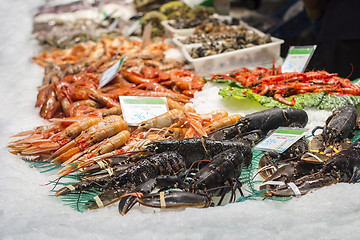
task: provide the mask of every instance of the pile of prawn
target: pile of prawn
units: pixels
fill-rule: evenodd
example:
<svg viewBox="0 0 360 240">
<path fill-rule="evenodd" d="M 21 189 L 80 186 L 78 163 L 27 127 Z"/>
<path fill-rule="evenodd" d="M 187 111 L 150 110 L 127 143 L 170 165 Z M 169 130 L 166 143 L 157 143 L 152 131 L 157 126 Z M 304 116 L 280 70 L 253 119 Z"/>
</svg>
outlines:
<svg viewBox="0 0 360 240">
<path fill-rule="evenodd" d="M 299 94 L 322 92 L 326 92 L 330 94 L 360 96 L 360 88 L 358 85 L 351 83 L 349 79 L 338 77 L 336 73 L 329 73 L 325 71 L 310 71 L 305 73 L 291 72 L 281 73 L 281 67 L 275 69 L 259 68 L 259 67 L 254 70 L 244 68 L 224 74 L 214 74 L 210 80 L 229 80 L 239 82 L 242 86 L 250 88 L 255 93 L 261 95 L 272 97 L 279 102 L 289 105 L 295 105 L 295 100 L 294 98 L 290 101 L 284 98 Z"/>
<path fill-rule="evenodd" d="M 13 136 L 15 139 L 9 143 L 8 148 L 11 153 L 25 157 L 27 160 L 39 162 L 61 167 L 57 175 L 64 176 L 76 171 L 81 171 L 85 168 L 97 164 L 100 160 L 121 154 L 125 154 L 144 150 L 145 145 L 153 141 L 171 139 L 176 139 L 202 137 L 215 130 L 236 123 L 241 116 L 237 114 L 229 115 L 225 110 L 216 110 L 206 114 L 198 114 L 190 107 L 185 107 L 181 106 L 181 109 L 174 108 L 163 114 L 140 123 L 138 127 L 132 127 L 127 124 L 120 115 L 111 115 L 104 117 L 77 117 L 71 118 L 53 119 L 51 124 L 34 128 L 33 130 L 21 132 Z M 169 105 L 171 108 L 175 105 Z"/>
<path fill-rule="evenodd" d="M 38 93 L 36 105 L 40 110 L 40 116 L 46 119 L 65 117 L 71 117 L 87 115 L 98 116 L 104 116 L 109 115 L 114 112 L 121 113 L 121 109 L 119 96 L 137 96 L 160 97 L 166 97 L 171 104 L 182 105 L 177 107 L 179 108 L 189 102 L 195 92 L 201 89 L 205 83 L 201 77 L 196 75 L 192 71 L 175 69 L 168 71 L 161 71 L 151 67 L 143 66 L 139 72 L 124 70 L 119 72 L 113 80 L 103 88 L 99 89 L 99 81 L 100 77 L 95 73 L 89 73 L 85 72 L 66 76 L 59 81 L 55 81 L 47 85 L 42 87 Z"/>
<path fill-rule="evenodd" d="M 33 57 L 33 61 L 44 68 L 48 63 L 53 63 L 58 65 L 66 63 L 71 64 L 79 62 L 85 58 L 88 60 L 94 60 L 98 59 L 103 56 L 112 57 L 125 54 L 130 55 L 142 53 L 150 53 L 159 54 L 171 48 L 171 45 L 167 44 L 163 42 L 158 43 L 150 42 L 144 47 L 142 41 L 130 40 L 120 36 L 113 39 L 107 38 L 103 38 L 100 42 L 89 41 L 85 43 L 81 43 L 74 46 L 70 48 L 64 49 L 56 49 L 52 52 L 44 51 L 37 55 Z"/>
<path fill-rule="evenodd" d="M 45 52 L 33 58 L 35 62 L 41 66 L 45 67 L 43 82 L 39 89 L 36 105 L 40 110 L 40 116 L 46 119 L 65 117 L 71 117 L 91 114 L 95 116 L 103 116 L 104 111 L 113 108 L 116 112 L 120 111 L 119 96 L 129 95 L 136 96 L 166 97 L 181 104 L 188 103 L 196 91 L 200 91 L 205 83 L 203 78 L 188 70 L 181 70 L 184 62 L 166 58 L 164 52 L 169 49 L 170 45 L 162 43 L 150 43 L 144 47 L 140 41 L 132 41 L 119 37 L 113 40 L 105 38 L 100 42 L 96 43 L 79 44 L 69 49 L 57 50 L 52 53 Z M 105 87 L 99 88 L 99 82 L 103 73 L 116 63 L 121 57 L 126 55 L 122 65 L 113 80 L 107 83 Z"/>
</svg>

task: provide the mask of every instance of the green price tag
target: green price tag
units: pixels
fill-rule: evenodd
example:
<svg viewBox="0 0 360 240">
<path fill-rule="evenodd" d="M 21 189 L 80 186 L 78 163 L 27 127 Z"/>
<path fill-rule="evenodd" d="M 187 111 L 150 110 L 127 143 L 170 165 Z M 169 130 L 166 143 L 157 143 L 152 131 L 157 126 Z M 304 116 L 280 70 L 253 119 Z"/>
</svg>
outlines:
<svg viewBox="0 0 360 240">
<path fill-rule="evenodd" d="M 316 44 L 312 46 L 290 46 L 288 54 L 282 66 L 282 72 L 303 72 L 306 68 L 306 67 L 312 56 L 312 55 L 316 48 Z"/>
<path fill-rule="evenodd" d="M 300 128 L 290 128 L 280 127 L 274 131 L 271 135 L 262 141 L 254 147 L 255 149 L 265 151 L 273 150 L 278 152 L 281 153 L 283 152 L 302 137 L 303 137 L 307 130 Z"/>
</svg>

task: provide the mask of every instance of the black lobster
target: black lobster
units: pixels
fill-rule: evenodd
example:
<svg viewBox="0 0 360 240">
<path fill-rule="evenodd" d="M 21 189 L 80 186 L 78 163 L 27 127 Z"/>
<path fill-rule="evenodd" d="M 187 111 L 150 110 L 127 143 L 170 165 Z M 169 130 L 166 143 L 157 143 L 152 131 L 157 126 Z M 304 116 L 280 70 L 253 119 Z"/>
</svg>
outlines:
<svg viewBox="0 0 360 240">
<path fill-rule="evenodd" d="M 225 194 L 231 191 L 230 203 L 236 200 L 235 191 L 238 189 L 242 195 L 241 184 L 238 179 L 242 171 L 244 162 L 248 162 L 252 157 L 252 151 L 250 147 L 242 149 L 232 148 L 224 151 L 214 156 L 211 162 L 199 170 L 191 180 L 186 179 L 188 175 L 168 176 L 160 176 L 150 180 L 140 185 L 130 193 L 121 198 L 119 205 L 119 212 L 124 215 L 138 202 L 143 205 L 160 208 L 170 208 L 189 207 L 206 208 L 214 205 L 213 196 L 221 196 L 218 205 L 223 201 Z M 155 187 L 161 189 L 156 193 L 151 193 Z M 181 189 L 183 191 L 169 190 L 173 188 Z"/>
<path fill-rule="evenodd" d="M 303 127 L 307 125 L 308 119 L 307 113 L 303 110 L 294 108 L 273 108 L 249 114 L 239 119 L 234 125 L 219 129 L 208 134 L 210 139 L 224 140 L 237 139 L 245 139 L 253 144 L 258 141 L 265 136 L 271 130 L 275 129 L 279 127 Z"/>
<path fill-rule="evenodd" d="M 347 149 L 339 152 L 328 158 L 324 164 L 317 164 L 306 162 L 297 162 L 294 164 L 288 164 L 278 169 L 272 176 L 265 180 L 260 189 L 265 190 L 264 194 L 267 196 L 292 196 L 303 195 L 312 190 L 340 182 L 355 183 L 360 179 L 360 139 L 358 139 Z M 283 184 L 272 184 L 275 182 L 279 182 Z"/>
</svg>

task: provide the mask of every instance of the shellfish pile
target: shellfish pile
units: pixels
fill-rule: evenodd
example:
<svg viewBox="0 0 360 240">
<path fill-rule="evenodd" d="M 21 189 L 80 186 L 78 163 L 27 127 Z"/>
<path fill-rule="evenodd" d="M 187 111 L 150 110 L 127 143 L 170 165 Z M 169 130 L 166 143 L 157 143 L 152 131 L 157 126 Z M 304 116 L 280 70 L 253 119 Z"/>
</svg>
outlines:
<svg viewBox="0 0 360 240">
<path fill-rule="evenodd" d="M 223 20 L 211 17 L 195 28 L 193 34 L 183 39 L 179 39 L 180 42 L 184 44 L 202 44 L 201 46 L 192 48 L 189 55 L 193 58 L 197 58 L 204 57 L 251 47 L 272 42 L 271 36 L 268 34 L 263 34 L 250 28 L 243 24 L 232 25 L 233 23 L 226 20 Z"/>
</svg>

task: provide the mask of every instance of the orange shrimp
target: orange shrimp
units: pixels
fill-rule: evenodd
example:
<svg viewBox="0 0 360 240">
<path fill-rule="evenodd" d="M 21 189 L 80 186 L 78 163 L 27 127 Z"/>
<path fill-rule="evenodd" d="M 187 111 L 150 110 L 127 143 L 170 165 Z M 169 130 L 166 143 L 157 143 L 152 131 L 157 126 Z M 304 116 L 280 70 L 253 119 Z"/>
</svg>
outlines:
<svg viewBox="0 0 360 240">
<path fill-rule="evenodd" d="M 125 79 L 133 83 L 139 84 L 146 83 L 150 83 L 155 81 L 154 79 L 146 78 L 141 74 L 140 73 L 125 71 L 122 74 Z"/>
<path fill-rule="evenodd" d="M 152 91 L 148 91 L 137 89 L 131 89 L 129 92 L 129 94 L 137 96 L 145 96 L 162 97 L 166 97 L 183 103 L 187 103 L 190 102 L 190 97 L 187 96 L 182 94 L 171 91 L 171 92 L 168 91 L 164 92 Z"/>
<path fill-rule="evenodd" d="M 290 105 L 294 105 L 295 103 L 295 98 L 293 97 L 291 101 L 286 100 L 281 94 L 274 94 L 273 98 L 278 101 L 285 104 Z"/>
<path fill-rule="evenodd" d="M 203 120 L 200 115 L 192 113 L 187 113 L 187 123 L 189 124 L 189 128 L 186 134 L 185 133 L 185 138 L 198 137 L 203 136 L 207 137 L 207 134 L 204 128 L 203 127 L 202 120 Z"/>
<path fill-rule="evenodd" d="M 100 105 L 96 102 L 92 100 L 88 99 L 89 100 L 85 100 L 77 101 L 72 103 L 69 108 L 69 112 L 70 116 L 81 116 L 86 114 L 92 112 L 100 107 Z"/>
<path fill-rule="evenodd" d="M 205 128 L 207 133 L 209 133 L 220 128 L 230 125 L 235 124 L 241 117 L 241 115 L 237 114 L 233 114 L 235 115 L 232 115 L 219 119 L 215 121 L 211 124 Z"/>
<path fill-rule="evenodd" d="M 151 82 L 147 83 L 142 83 L 136 86 L 135 88 L 138 89 L 149 90 L 163 92 L 173 92 L 173 91 L 156 82 Z"/>
<path fill-rule="evenodd" d="M 57 101 L 56 96 L 53 85 L 52 86 L 50 90 L 49 88 L 49 92 L 46 98 L 41 107 L 40 112 L 40 116 L 44 118 L 45 119 L 49 119 L 55 116 L 55 115 L 60 109 L 60 103 Z"/>
<path fill-rule="evenodd" d="M 175 127 L 180 127 L 185 123 L 186 117 L 186 116 L 183 111 L 182 111 L 178 109 L 173 109 L 163 114 L 153 118 L 147 120 L 139 124 L 139 126 L 136 131 L 139 132 L 153 128 Z"/>
<path fill-rule="evenodd" d="M 64 112 L 65 116 L 68 117 L 70 116 L 70 107 L 72 103 L 72 102 L 70 98 L 67 93 L 63 91 L 59 88 L 58 83 L 55 83 L 54 86 L 54 90 L 57 98 L 59 102 L 63 112 Z"/>
<path fill-rule="evenodd" d="M 184 105 L 180 103 L 169 98 L 167 98 L 167 103 L 170 110 L 174 109 L 178 109 L 186 113 L 187 112 L 195 113 L 196 111 L 193 107 L 186 105 Z"/>
<path fill-rule="evenodd" d="M 18 150 L 22 150 L 19 153 L 23 155 L 46 154 L 50 154 L 51 151 L 56 150 L 63 146 L 73 139 L 80 135 L 81 132 L 85 130 L 98 123 L 102 118 L 88 118 L 84 120 L 73 120 L 75 122 L 59 132 L 52 134 L 52 130 L 46 133 L 46 135 L 42 134 L 43 138 L 38 138 L 34 136 L 31 136 L 22 140 L 21 142 L 18 142 L 18 144 L 22 143 L 22 144 L 26 143 L 28 144 L 26 148 L 17 147 Z M 67 124 L 68 120 L 62 119 L 61 120 L 60 124 Z M 54 129 L 57 131 L 57 128 Z"/>
<path fill-rule="evenodd" d="M 65 166 L 60 170 L 58 174 L 62 176 L 66 175 L 71 172 L 77 169 L 77 167 L 81 165 L 88 164 L 94 160 L 91 160 L 95 157 L 100 156 L 113 151 L 116 149 L 120 148 L 122 146 L 129 140 L 130 136 L 130 132 L 126 130 L 124 130 L 109 138 L 107 138 L 98 144 L 86 154 L 82 156 L 78 156 L 74 155 L 71 158 L 64 162 Z"/>
<path fill-rule="evenodd" d="M 81 172 L 85 171 L 85 167 L 91 166 L 92 165 L 96 162 L 97 163 L 103 159 L 107 158 L 128 152 L 135 151 L 142 151 L 146 145 L 152 141 L 160 140 L 164 139 L 161 135 L 155 134 L 150 134 L 147 132 L 141 132 L 143 133 L 136 134 L 132 134 L 132 135 L 128 141 L 121 147 L 114 150 L 110 152 L 105 153 L 101 155 L 93 157 L 89 159 L 88 159 L 84 162 L 80 162 L 75 170 L 79 170 Z"/>
<path fill-rule="evenodd" d="M 22 154 L 23 151 L 36 145 L 40 146 L 46 142 L 52 136 L 63 130 L 65 127 L 69 125 L 69 124 L 62 122 L 57 122 L 52 124 L 41 126 L 35 127 L 34 129 L 26 131 L 23 131 L 19 133 L 12 136 L 14 138 L 21 138 L 9 142 L 8 146 L 10 152 L 14 154 Z"/>
<path fill-rule="evenodd" d="M 164 133 L 161 135 L 165 138 L 171 137 L 169 138 L 173 139 L 179 139 L 184 138 L 186 133 L 188 130 L 188 128 L 182 127 L 179 127 L 175 128 L 166 128 Z"/>
<path fill-rule="evenodd" d="M 205 82 L 202 77 L 201 77 L 197 75 L 193 72 L 186 70 L 173 70 L 171 71 L 170 72 L 170 80 L 166 83 L 168 84 L 170 83 L 175 85 L 177 87 L 182 90 L 200 90 L 204 86 Z"/>
<path fill-rule="evenodd" d="M 104 117 L 112 115 L 121 115 L 122 113 L 122 109 L 120 104 L 119 106 L 110 108 L 108 109 L 104 109 L 106 110 L 101 111 L 102 117 Z"/>
<path fill-rule="evenodd" d="M 200 114 L 202 121 L 204 126 L 207 126 L 220 119 L 228 116 L 228 112 L 224 110 L 215 110 L 209 113 L 204 114 Z"/>
<path fill-rule="evenodd" d="M 94 100 L 107 107 L 108 108 L 117 107 L 121 104 L 120 103 L 107 96 L 104 94 L 100 93 L 100 92 L 93 89 L 88 89 L 89 97 L 90 98 Z"/>
<path fill-rule="evenodd" d="M 112 115 L 104 118 L 104 119 L 91 127 L 86 131 L 83 132 L 76 138 L 59 149 L 49 157 L 51 158 L 53 163 L 59 163 L 64 161 L 69 158 L 75 154 L 96 143 L 100 142 L 104 139 L 112 136 L 118 133 L 123 130 L 127 129 L 127 123 L 123 120 L 121 116 L 116 115 Z"/>
<path fill-rule="evenodd" d="M 51 91 L 52 91 L 53 84 L 49 84 L 49 85 L 42 87 L 41 88 L 38 93 L 37 96 L 37 100 L 35 106 L 36 107 L 41 107 L 45 101 L 50 92 Z"/>
</svg>

